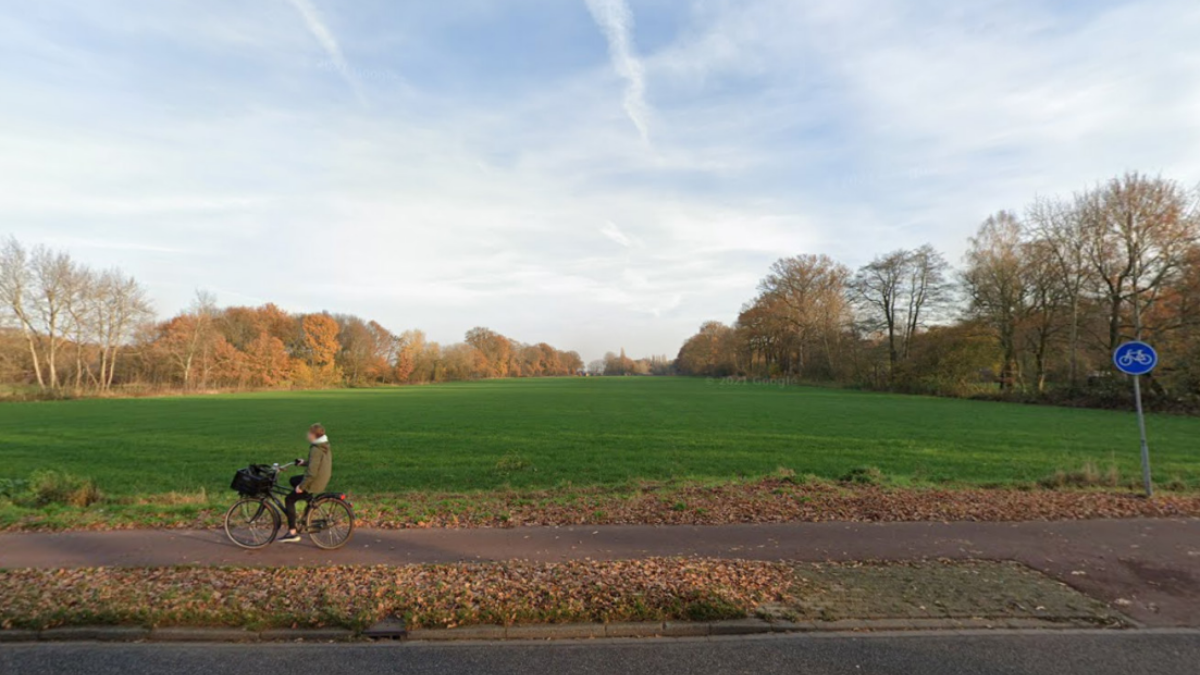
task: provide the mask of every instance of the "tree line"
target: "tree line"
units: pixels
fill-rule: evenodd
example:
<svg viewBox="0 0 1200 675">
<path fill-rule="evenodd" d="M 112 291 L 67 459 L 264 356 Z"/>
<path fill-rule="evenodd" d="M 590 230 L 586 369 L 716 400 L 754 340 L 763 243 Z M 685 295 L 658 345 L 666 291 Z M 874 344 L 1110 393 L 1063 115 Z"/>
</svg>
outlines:
<svg viewBox="0 0 1200 675">
<path fill-rule="evenodd" d="M 545 343 L 525 344 L 483 327 L 468 331 L 463 342 L 445 345 L 429 340 L 420 329 L 394 333 L 376 322 L 348 314 L 287 312 L 273 304 L 256 307 L 218 307 L 212 295 L 201 291 L 189 308 L 165 320 L 157 320 L 144 287 L 120 270 L 95 271 L 62 252 L 43 246 L 27 247 L 11 237 L 0 248 L 0 382 L 19 390 L 27 388 L 42 396 L 141 391 L 331 387 L 429 383 L 495 377 L 531 377 L 581 374 L 585 367 L 577 352 L 559 350 Z"/>
<path fill-rule="evenodd" d="M 602 359 L 598 359 L 589 363 L 587 367 L 587 374 L 595 376 L 614 376 L 669 375 L 674 374 L 674 362 L 664 355 L 658 355 L 636 359 L 627 356 L 625 351 L 622 347 L 619 353 L 607 352 Z"/>
<path fill-rule="evenodd" d="M 1148 382 L 1159 406 L 1200 409 L 1200 192 L 1165 178 L 1131 172 L 1067 197 L 1039 197 L 1021 211 L 1002 210 L 986 218 L 971 237 L 961 267 L 955 269 L 930 245 L 881 254 L 855 271 L 825 255 L 801 255 L 777 260 L 759 286 L 758 295 L 743 306 L 733 326 L 708 321 L 682 347 L 674 365 L 681 374 L 713 376 L 785 376 L 883 389 L 952 395 L 998 395 L 1097 405 L 1126 404 L 1127 384 L 1112 368 L 1111 352 L 1124 341 L 1138 338 L 1152 343 L 1160 353 L 1160 365 Z"/>
</svg>

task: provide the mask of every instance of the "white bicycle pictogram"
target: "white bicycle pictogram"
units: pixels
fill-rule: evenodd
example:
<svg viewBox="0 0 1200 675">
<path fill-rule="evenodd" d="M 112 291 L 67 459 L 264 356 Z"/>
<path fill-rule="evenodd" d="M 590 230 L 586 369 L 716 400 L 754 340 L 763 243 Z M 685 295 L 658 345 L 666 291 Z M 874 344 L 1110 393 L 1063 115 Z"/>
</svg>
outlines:
<svg viewBox="0 0 1200 675">
<path fill-rule="evenodd" d="M 1154 362 L 1154 357 L 1144 349 L 1130 349 L 1118 357 L 1118 364 L 1125 367 L 1128 367 L 1136 364 L 1145 366 L 1150 365 Z"/>
</svg>

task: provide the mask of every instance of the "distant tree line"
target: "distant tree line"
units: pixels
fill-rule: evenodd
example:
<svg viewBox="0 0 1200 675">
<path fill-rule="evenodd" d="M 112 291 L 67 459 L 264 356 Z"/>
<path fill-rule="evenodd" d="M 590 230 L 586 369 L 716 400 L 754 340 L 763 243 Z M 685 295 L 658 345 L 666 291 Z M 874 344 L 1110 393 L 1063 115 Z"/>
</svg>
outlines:
<svg viewBox="0 0 1200 675">
<path fill-rule="evenodd" d="M 496 377 L 531 377 L 581 374 L 585 366 L 576 351 L 561 351 L 545 343 L 525 344 L 485 328 L 468 330 L 464 342 L 442 346 L 417 329 L 395 334 L 374 321 L 347 314 L 315 313 L 291 314 L 270 303 L 260 307 L 218 307 L 213 297 L 201 291 L 189 308 L 165 320 L 157 321 L 143 286 L 119 270 L 96 271 L 72 259 L 67 253 L 40 246 L 29 248 L 10 238 L 0 246 L 0 381 L 18 393 L 29 390 L 41 396 L 140 391 L 331 387 L 438 382 Z"/>
<path fill-rule="evenodd" d="M 710 321 L 683 345 L 675 362 L 679 373 L 712 376 L 786 376 L 883 389 L 952 395 L 998 395 L 1092 405 L 1126 405 L 1128 384 L 1111 366 L 1111 350 L 1129 338 L 1150 341 L 1160 353 L 1160 365 L 1148 382 L 1159 406 L 1200 410 L 1200 200 L 1196 191 L 1164 178 L 1130 173 L 1065 198 L 1038 198 L 1021 213 L 1004 210 L 986 218 L 970 241 L 961 269 L 956 270 L 930 245 L 882 254 L 855 271 L 824 255 L 801 255 L 776 261 L 732 326 Z"/>
<path fill-rule="evenodd" d="M 673 362 L 663 354 L 634 360 L 626 355 L 623 347 L 619 353 L 607 352 L 602 359 L 595 360 L 589 363 L 587 369 L 587 374 L 595 376 L 665 375 L 674 374 Z"/>
</svg>

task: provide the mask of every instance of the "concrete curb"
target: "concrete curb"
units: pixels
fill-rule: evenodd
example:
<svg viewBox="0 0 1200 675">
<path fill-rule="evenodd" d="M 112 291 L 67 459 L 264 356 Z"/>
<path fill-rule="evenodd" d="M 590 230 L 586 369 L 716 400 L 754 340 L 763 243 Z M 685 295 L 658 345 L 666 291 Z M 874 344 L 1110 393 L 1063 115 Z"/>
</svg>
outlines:
<svg viewBox="0 0 1200 675">
<path fill-rule="evenodd" d="M 34 630 L 0 630 L 0 643 L 11 643 L 41 641 L 74 642 L 135 642 L 142 641 L 178 643 L 183 642 L 214 642 L 301 641 L 324 642 L 347 641 L 357 637 L 353 631 L 346 629 L 274 629 L 262 631 L 251 631 L 233 628 L 208 628 L 174 627 L 149 629 L 142 627 L 118 626 L 79 626 Z"/>
<path fill-rule="evenodd" d="M 39 636 L 38 631 L 30 630 L 18 630 L 0 630 L 0 643 L 30 642 L 38 640 Z"/>
<path fill-rule="evenodd" d="M 38 634 L 38 639 L 45 641 L 93 641 L 116 642 L 129 642 L 147 639 L 151 632 L 148 628 L 136 627 L 107 626 L 84 626 L 80 627 L 63 627 L 44 630 Z"/>
<path fill-rule="evenodd" d="M 348 629 L 327 628 L 309 629 L 297 629 L 272 629 L 262 631 L 259 635 L 259 640 L 271 642 L 291 642 L 298 641 L 321 642 L 337 642 L 350 641 L 356 637 L 355 632 Z"/>
<path fill-rule="evenodd" d="M 477 626 L 447 629 L 430 629 L 410 631 L 406 638 L 411 641 L 546 640 L 569 639 L 684 637 L 706 637 L 794 633 L 897 632 L 994 630 L 1024 630 L 1103 629 L 1090 621 L 1053 621 L 1037 619 L 899 619 L 849 620 L 822 622 L 765 621 L 758 618 L 705 623 L 659 622 L 596 624 L 556 624 L 513 626 Z"/>
<path fill-rule="evenodd" d="M 169 628 L 158 628 L 151 630 L 148 639 L 154 642 L 246 642 L 258 640 L 260 634 L 242 629 L 230 628 L 205 628 L 171 627 Z"/>
<path fill-rule="evenodd" d="M 672 622 L 626 622 L 606 624 L 550 624 L 510 626 L 469 626 L 447 629 L 429 629 L 409 631 L 403 639 L 421 642 L 459 641 L 549 640 L 679 637 L 707 637 L 794 633 L 898 632 L 947 631 L 1106 629 L 1091 622 L 1066 620 L 1009 619 L 888 619 L 790 622 L 747 619 L 702 623 Z M 347 629 L 276 629 L 253 631 L 231 628 L 202 628 L 172 627 L 151 629 L 123 626 L 82 626 L 34 630 L 0 630 L 0 644 L 40 641 L 163 642 L 343 642 L 369 638 L 370 629 L 360 634 Z"/>
</svg>

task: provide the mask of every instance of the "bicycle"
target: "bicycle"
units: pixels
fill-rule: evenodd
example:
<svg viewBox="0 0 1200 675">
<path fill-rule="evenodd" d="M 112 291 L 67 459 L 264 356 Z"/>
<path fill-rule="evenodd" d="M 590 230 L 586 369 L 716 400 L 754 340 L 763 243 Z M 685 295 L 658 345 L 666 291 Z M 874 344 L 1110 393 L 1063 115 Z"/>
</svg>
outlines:
<svg viewBox="0 0 1200 675">
<path fill-rule="evenodd" d="M 224 521 L 225 533 L 235 545 L 248 549 L 260 549 L 274 542 L 283 523 L 283 514 L 287 508 L 280 499 L 292 493 L 278 484 L 280 474 L 297 464 L 292 462 L 285 465 L 252 465 L 237 472 L 230 487 L 243 496 L 227 511 Z M 313 543 L 320 548 L 330 550 L 341 548 L 350 540 L 355 528 L 353 506 L 343 493 L 326 492 L 308 498 L 303 516 L 298 518 L 297 532 L 308 535 Z"/>
</svg>

